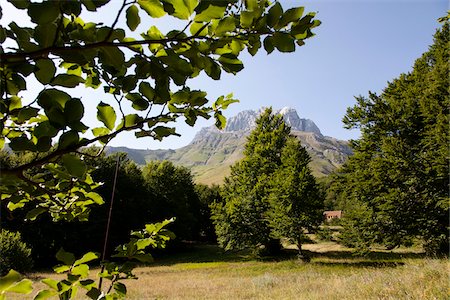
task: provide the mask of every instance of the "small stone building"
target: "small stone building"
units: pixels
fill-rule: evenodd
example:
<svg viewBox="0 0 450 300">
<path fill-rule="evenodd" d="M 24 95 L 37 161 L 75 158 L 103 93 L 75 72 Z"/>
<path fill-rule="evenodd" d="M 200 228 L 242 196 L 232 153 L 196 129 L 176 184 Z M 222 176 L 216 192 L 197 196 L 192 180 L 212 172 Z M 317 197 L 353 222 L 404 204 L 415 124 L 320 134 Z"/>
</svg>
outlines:
<svg viewBox="0 0 450 300">
<path fill-rule="evenodd" d="M 324 219 L 325 222 L 329 222 L 334 219 L 338 219 L 342 218 L 342 211 L 340 210 L 336 211 L 324 211 L 323 215 Z"/>
</svg>

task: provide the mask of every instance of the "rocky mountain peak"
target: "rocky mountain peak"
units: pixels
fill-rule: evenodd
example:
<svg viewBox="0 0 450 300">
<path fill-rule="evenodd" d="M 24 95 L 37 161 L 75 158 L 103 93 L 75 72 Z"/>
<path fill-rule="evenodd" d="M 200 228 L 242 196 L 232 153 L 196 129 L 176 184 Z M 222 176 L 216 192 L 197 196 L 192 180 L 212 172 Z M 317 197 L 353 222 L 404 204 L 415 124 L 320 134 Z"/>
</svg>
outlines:
<svg viewBox="0 0 450 300">
<path fill-rule="evenodd" d="M 265 109 L 261 109 L 257 111 L 253 110 L 248 110 L 240 112 L 235 116 L 228 119 L 227 124 L 224 130 L 226 132 L 251 131 L 255 127 L 256 123 L 255 124 L 256 119 Z M 303 119 L 299 117 L 297 111 L 293 108 L 285 107 L 279 110 L 274 110 L 274 112 L 283 115 L 285 122 L 290 126 L 292 130 L 297 131 L 312 132 L 321 135 L 320 129 L 316 125 L 312 120 L 307 119 Z"/>
</svg>

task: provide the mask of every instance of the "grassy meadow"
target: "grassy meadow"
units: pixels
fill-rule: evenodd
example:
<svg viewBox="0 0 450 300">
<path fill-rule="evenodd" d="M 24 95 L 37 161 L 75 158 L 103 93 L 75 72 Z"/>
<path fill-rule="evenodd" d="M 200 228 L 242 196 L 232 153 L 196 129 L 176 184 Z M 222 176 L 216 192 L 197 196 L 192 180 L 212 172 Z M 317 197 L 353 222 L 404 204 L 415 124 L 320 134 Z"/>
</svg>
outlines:
<svg viewBox="0 0 450 300">
<path fill-rule="evenodd" d="M 397 249 L 393 251 L 377 250 L 363 257 L 354 255 L 351 250 L 330 242 L 305 245 L 313 257 L 310 263 L 302 263 L 297 260 L 295 249 L 286 249 L 283 257 L 275 259 L 257 260 L 244 253 L 225 253 L 215 246 L 194 246 L 180 254 L 158 259 L 154 265 L 136 268 L 135 273 L 140 279 L 125 281 L 128 289 L 128 299 L 356 299 L 449 299 L 450 285 L 449 277 L 450 265 L 448 259 L 425 259 L 419 249 Z M 53 274 L 37 273 L 32 275 L 36 279 L 35 287 L 45 288 L 39 279 L 47 277 L 58 278 Z M 81 294 L 76 299 L 84 299 Z M 35 295 L 29 295 L 30 300 Z M 11 299 L 25 299 L 23 297 Z"/>
</svg>

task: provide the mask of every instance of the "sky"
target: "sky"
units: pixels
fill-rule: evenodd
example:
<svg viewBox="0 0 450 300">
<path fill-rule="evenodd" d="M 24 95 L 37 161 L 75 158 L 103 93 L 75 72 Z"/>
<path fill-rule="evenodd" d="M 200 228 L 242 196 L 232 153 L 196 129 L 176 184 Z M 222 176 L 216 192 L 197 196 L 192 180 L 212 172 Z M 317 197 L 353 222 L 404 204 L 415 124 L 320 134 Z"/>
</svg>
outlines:
<svg viewBox="0 0 450 300">
<path fill-rule="evenodd" d="M 193 81 L 193 86 L 207 91 L 210 99 L 215 99 L 221 95 L 226 95 L 232 92 L 240 102 L 229 107 L 223 114 L 228 118 L 244 110 L 271 106 L 276 109 L 288 106 L 296 109 L 300 117 L 313 120 L 325 135 L 344 140 L 359 138 L 359 131 L 343 129 L 342 119 L 347 108 L 355 104 L 355 96 L 368 95 L 369 91 L 380 93 L 391 80 L 411 70 L 414 62 L 432 43 L 432 37 L 439 25 L 437 19 L 445 15 L 448 8 L 448 0 L 281 0 L 283 7 L 304 6 L 306 12 L 317 12 L 316 18 L 322 21 L 321 25 L 312 31 L 317 35 L 307 40 L 305 45 L 299 48 L 293 53 L 280 53 L 276 51 L 269 55 L 262 49 L 254 58 L 247 54 L 240 57 L 246 67 L 235 76 L 226 74 L 218 82 L 203 76 Z M 174 149 L 187 145 L 202 127 L 214 125 L 214 119 L 198 121 L 193 128 L 181 122 L 177 122 L 177 130 L 181 137 L 169 137 L 161 142 L 148 138 L 136 139 L 133 133 L 122 134 L 115 138 L 109 145 L 143 149 Z M 180 28 L 181 23 L 165 20 L 157 25 L 163 29 Z M 92 17 L 108 22 L 113 13 L 103 12 Z M 95 110 L 86 111 L 86 118 L 94 118 Z M 8 14 L 4 12 L 3 22 L 7 22 Z M 87 99 L 93 95 L 86 94 L 82 98 Z M 119 0 L 113 0 L 114 4 L 119 4 Z"/>
</svg>

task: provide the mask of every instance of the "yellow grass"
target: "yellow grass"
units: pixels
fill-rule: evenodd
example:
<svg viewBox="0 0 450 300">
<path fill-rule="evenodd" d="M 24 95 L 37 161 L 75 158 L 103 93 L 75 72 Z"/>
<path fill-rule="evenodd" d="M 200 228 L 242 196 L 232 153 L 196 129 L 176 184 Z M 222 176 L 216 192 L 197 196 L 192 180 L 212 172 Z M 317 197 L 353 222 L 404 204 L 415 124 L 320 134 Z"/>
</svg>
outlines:
<svg viewBox="0 0 450 300">
<path fill-rule="evenodd" d="M 204 255 L 195 254 L 159 260 L 161 265 L 136 268 L 135 273 L 140 279 L 126 281 L 129 299 L 312 299 L 450 299 L 449 278 L 450 264 L 447 259 L 428 259 L 413 251 L 403 249 L 394 252 L 386 251 L 377 251 L 366 257 L 354 257 L 350 251 L 333 243 L 324 243 L 305 247 L 312 252 L 313 258 L 310 264 L 300 263 L 293 257 L 278 261 L 258 261 L 237 255 L 225 256 L 212 247 L 208 248 Z M 28 298 L 19 297 L 14 299 L 32 299 L 32 295 Z M 35 274 L 42 277 L 48 274 Z M 220 254 L 215 256 L 214 251 Z"/>
</svg>

